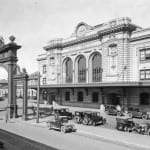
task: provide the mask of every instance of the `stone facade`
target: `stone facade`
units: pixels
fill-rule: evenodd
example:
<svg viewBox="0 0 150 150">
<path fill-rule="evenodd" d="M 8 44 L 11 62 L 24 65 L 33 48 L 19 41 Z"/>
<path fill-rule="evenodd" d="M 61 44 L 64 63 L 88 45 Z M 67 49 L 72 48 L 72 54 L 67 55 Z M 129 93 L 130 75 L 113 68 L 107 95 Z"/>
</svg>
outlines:
<svg viewBox="0 0 150 150">
<path fill-rule="evenodd" d="M 150 28 L 144 29 L 132 23 L 130 18 L 125 17 L 112 20 L 108 22 L 100 24 L 95 26 L 91 26 L 83 22 L 79 23 L 76 27 L 74 33 L 69 37 L 65 39 L 60 38 L 49 41 L 45 47 L 44 46 L 45 54 L 39 55 L 37 59 L 41 76 L 41 89 L 46 90 L 46 94 L 45 98 L 49 101 L 55 100 L 59 103 L 63 105 L 68 105 L 86 107 L 90 107 L 99 108 L 99 104 L 103 103 L 108 104 L 116 104 L 119 102 L 120 105 L 126 105 L 131 104 L 140 106 L 139 100 L 141 91 L 144 93 L 148 93 L 149 97 L 149 103 L 144 106 L 149 108 L 150 100 L 150 93 L 148 89 L 150 85 L 149 82 L 150 78 L 143 79 L 142 76 L 145 72 L 143 71 L 150 69 L 150 59 L 147 59 L 148 54 L 142 62 L 140 57 L 143 57 L 145 50 L 150 48 Z M 92 64 L 93 56 L 97 54 L 102 58 L 100 63 L 101 65 L 101 80 L 97 82 L 93 82 Z M 86 61 L 85 75 L 86 73 L 86 80 L 84 83 L 80 83 L 78 79 L 79 72 L 78 71 L 78 62 L 82 55 Z M 72 63 L 72 83 L 66 83 L 66 63 L 69 58 Z M 83 101 L 79 102 L 77 99 L 78 92 L 83 92 Z M 93 102 L 92 93 L 96 92 L 98 96 L 98 101 Z M 66 101 L 66 97 L 65 94 L 66 92 L 70 93 L 69 100 Z M 52 99 L 50 95 L 52 93 L 53 97 Z M 143 52 L 140 51 L 143 49 Z"/>
</svg>

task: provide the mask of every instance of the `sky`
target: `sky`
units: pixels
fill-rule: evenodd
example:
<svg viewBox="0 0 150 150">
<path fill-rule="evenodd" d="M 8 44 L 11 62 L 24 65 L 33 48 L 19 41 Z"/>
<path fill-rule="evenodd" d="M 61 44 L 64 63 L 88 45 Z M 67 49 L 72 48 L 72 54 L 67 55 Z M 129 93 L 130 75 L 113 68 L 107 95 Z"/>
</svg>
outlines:
<svg viewBox="0 0 150 150">
<path fill-rule="evenodd" d="M 37 56 L 42 53 L 46 53 L 43 48 L 47 43 L 50 40 L 54 38 L 65 38 L 70 36 L 75 30 L 75 28 L 79 22 L 84 22 L 92 26 L 103 23 L 115 18 L 122 17 L 128 17 L 132 19 L 132 22 L 144 28 L 150 27 L 150 20 L 149 16 L 150 4 L 150 0 L 0 0 L 0 35 L 4 38 L 6 45 L 10 35 L 14 35 L 16 38 L 16 43 L 23 47 L 18 51 L 18 63 L 21 68 L 26 68 L 27 72 L 30 74 L 38 70 Z M 0 68 L 0 78 L 6 78 L 7 72 L 2 68 Z"/>
</svg>

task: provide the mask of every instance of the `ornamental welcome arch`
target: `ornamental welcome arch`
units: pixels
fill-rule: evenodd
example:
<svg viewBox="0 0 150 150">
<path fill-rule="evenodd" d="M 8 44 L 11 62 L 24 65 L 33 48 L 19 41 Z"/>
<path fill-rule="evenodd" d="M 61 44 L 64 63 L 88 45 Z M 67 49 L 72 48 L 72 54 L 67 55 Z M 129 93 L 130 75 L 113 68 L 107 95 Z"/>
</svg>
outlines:
<svg viewBox="0 0 150 150">
<path fill-rule="evenodd" d="M 8 73 L 8 98 L 7 113 L 7 119 L 15 117 L 14 118 L 18 117 L 17 116 L 17 112 L 16 95 L 16 80 L 17 80 L 23 77 L 26 79 L 27 77 L 27 73 L 22 73 L 21 74 L 20 69 L 17 64 L 18 59 L 17 58 L 17 50 L 21 48 L 21 46 L 16 44 L 15 42 L 15 38 L 14 36 L 10 36 L 9 38 L 10 42 L 7 44 L 5 44 L 3 39 L 4 38 L 0 37 L 0 66 L 4 68 Z M 23 105 L 27 102 L 27 99 L 24 99 L 27 97 L 27 93 L 24 93 L 25 97 L 24 95 Z M 25 107 L 23 106 L 23 118 L 26 119 L 26 111 L 24 111 Z M 27 85 L 25 88 L 27 92 Z M 18 72 L 19 76 L 18 78 L 17 74 Z"/>
</svg>

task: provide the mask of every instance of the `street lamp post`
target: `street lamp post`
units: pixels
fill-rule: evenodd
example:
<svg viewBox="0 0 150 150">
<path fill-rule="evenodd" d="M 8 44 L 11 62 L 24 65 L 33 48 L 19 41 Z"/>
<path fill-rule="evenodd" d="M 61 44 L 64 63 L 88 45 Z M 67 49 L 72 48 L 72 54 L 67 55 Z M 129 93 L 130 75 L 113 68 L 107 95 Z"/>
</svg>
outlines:
<svg viewBox="0 0 150 150">
<path fill-rule="evenodd" d="M 40 73 L 38 74 L 37 83 L 37 113 L 36 122 L 39 123 L 39 110 L 40 96 Z"/>
</svg>

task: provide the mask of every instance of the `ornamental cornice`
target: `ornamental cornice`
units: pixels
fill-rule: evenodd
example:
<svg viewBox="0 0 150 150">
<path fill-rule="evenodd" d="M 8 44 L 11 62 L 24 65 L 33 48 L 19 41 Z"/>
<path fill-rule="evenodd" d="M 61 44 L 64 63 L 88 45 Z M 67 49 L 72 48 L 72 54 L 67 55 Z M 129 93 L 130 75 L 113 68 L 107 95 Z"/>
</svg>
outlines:
<svg viewBox="0 0 150 150">
<path fill-rule="evenodd" d="M 141 40 L 150 39 L 150 34 L 146 34 L 148 35 L 144 35 L 136 37 L 130 39 L 130 42 L 135 42 Z"/>
<path fill-rule="evenodd" d="M 70 41 L 63 44 L 63 48 L 68 47 L 82 43 L 83 43 L 96 40 L 99 38 L 97 34 L 93 34 L 93 35 L 88 36 L 80 38 L 79 38 L 75 40 Z"/>
<path fill-rule="evenodd" d="M 131 32 L 135 30 L 136 28 L 137 27 L 131 24 L 122 24 L 120 25 L 109 28 L 99 31 L 98 30 L 98 35 L 101 37 L 105 35 L 108 35 L 109 34 L 118 32 L 123 31 L 127 31 Z"/>
<path fill-rule="evenodd" d="M 112 33 L 121 32 L 119 31 L 124 31 L 124 32 L 126 31 L 131 32 L 135 30 L 136 28 L 136 26 L 131 24 L 123 24 L 119 25 L 105 29 L 97 32 L 97 34 L 95 34 L 88 36 L 81 37 L 71 41 L 63 43 L 63 42 L 60 43 L 59 41 L 57 44 L 57 42 L 53 44 L 51 44 L 43 48 L 47 51 L 53 49 L 62 49 L 66 47 L 68 47 L 82 43 L 83 43 L 96 40 L 99 39 L 101 39 L 103 36 L 108 35 Z"/>
</svg>

